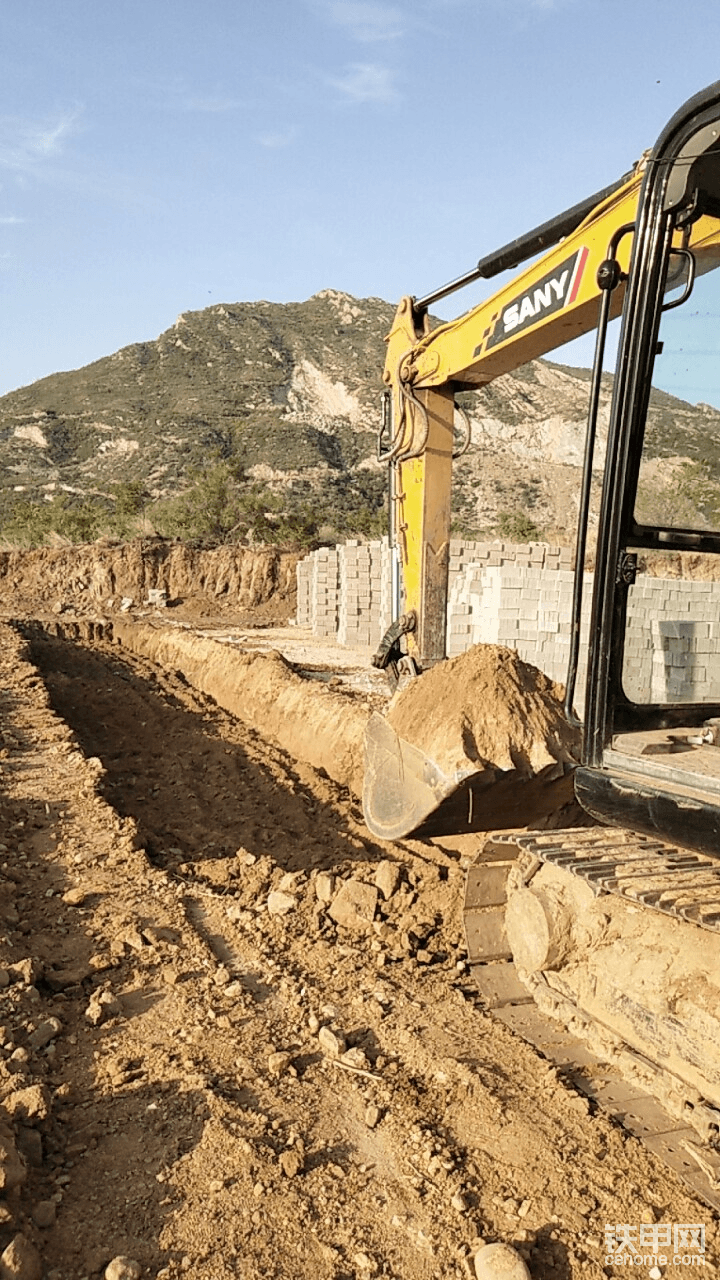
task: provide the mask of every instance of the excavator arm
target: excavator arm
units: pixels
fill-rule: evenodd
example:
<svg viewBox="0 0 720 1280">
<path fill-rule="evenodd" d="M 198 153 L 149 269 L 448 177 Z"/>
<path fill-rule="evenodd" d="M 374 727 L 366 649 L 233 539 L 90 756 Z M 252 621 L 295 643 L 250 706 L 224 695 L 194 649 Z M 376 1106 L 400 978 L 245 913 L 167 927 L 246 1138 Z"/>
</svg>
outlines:
<svg viewBox="0 0 720 1280">
<path fill-rule="evenodd" d="M 596 275 L 619 228 L 633 224 L 642 177 L 640 167 L 597 204 L 562 240 L 488 299 L 454 321 L 430 331 L 427 304 L 405 296 L 400 303 L 389 336 L 384 378 L 391 398 L 393 428 L 383 453 L 394 468 L 392 523 L 402 569 L 406 612 L 416 623 L 408 638 L 408 648 L 421 670 L 444 658 L 451 509 L 450 504 L 453 453 L 457 451 L 455 393 L 477 388 L 595 328 L 601 292 Z M 506 247 L 480 264 L 480 275 L 502 268 L 520 252 L 553 235 L 552 227 L 566 228 L 569 215 L 564 214 L 540 231 L 531 233 L 515 246 Z M 618 262 L 623 276 L 628 270 L 630 242 L 626 237 L 619 249 Z M 613 294 L 612 315 L 619 315 L 622 305 L 622 278 Z M 430 297 L 435 301 L 445 293 L 441 289 Z M 468 273 L 463 284 L 476 277 Z"/>
<path fill-rule="evenodd" d="M 406 643 L 421 670 L 446 657 L 445 629 L 451 512 L 450 503 L 453 454 L 458 452 L 455 393 L 479 388 L 597 327 L 601 296 L 610 284 L 609 319 L 621 315 L 644 168 L 642 160 L 631 174 L 604 195 L 565 237 L 490 297 L 455 320 L 430 330 L 426 300 L 401 299 L 389 334 L 384 380 L 390 394 L 392 427 L 382 453 L 394 468 L 392 526 L 402 568 L 405 610 L 415 624 Z M 676 242 L 694 250 L 698 274 L 717 265 L 720 248 L 720 228 L 714 218 L 702 217 L 692 225 L 690 235 L 678 233 Z M 531 249 L 554 234 L 552 228 L 566 229 L 573 210 L 484 260 L 476 271 L 461 278 L 462 284 L 505 268 L 527 246 Z M 433 302 L 446 294 L 442 289 L 428 296 Z M 464 425 L 465 445 L 470 426 Z"/>
</svg>

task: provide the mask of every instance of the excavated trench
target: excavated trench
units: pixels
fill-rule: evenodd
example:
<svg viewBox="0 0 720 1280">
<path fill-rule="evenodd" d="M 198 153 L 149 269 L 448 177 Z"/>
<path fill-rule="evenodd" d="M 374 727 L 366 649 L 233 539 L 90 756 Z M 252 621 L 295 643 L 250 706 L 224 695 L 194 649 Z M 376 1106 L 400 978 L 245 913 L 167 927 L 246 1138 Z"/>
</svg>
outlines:
<svg viewBox="0 0 720 1280">
<path fill-rule="evenodd" d="M 318 796 L 316 774 L 311 788 L 308 768 L 189 685 L 184 676 L 107 643 L 90 647 L 34 629 L 29 650 L 44 679 L 54 709 L 73 730 L 86 757 L 98 757 L 105 771 L 100 785 L 104 798 L 118 813 L 135 821 L 142 846 L 157 865 L 178 869 L 190 861 L 234 858 L 239 848 L 259 857 L 269 854 L 288 871 L 332 867 L 338 859 L 383 856 L 370 838 L 349 837 L 338 806 L 339 790 L 329 779 Z M 290 839 L 278 843 L 278 830 Z"/>
</svg>

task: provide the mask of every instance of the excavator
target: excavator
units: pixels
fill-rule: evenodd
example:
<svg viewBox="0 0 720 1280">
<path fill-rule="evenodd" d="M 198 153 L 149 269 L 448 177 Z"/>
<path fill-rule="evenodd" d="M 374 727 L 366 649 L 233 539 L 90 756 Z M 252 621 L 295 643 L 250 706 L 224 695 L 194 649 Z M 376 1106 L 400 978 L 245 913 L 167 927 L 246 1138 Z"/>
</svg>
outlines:
<svg viewBox="0 0 720 1280">
<path fill-rule="evenodd" d="M 593 1103 L 607 1109 L 677 1171 L 709 1203 L 720 1209 L 720 685 L 709 678 L 720 629 L 685 614 L 674 624 L 683 643 L 651 657 L 677 667 L 704 651 L 707 679 L 675 682 L 661 698 L 654 683 L 638 689 L 627 662 L 629 600 L 638 576 L 638 557 L 691 552 L 707 561 L 720 554 L 720 519 L 710 509 L 691 520 L 663 509 L 650 516 L 640 499 L 640 478 L 653 474 L 649 446 L 653 376 L 660 380 L 665 328 L 681 309 L 702 327 L 701 345 L 718 353 L 719 282 L 704 279 L 720 265 L 720 80 L 687 101 L 665 126 L 655 145 L 621 180 L 481 260 L 476 268 L 426 296 L 401 300 L 388 338 L 383 419 L 377 452 L 389 465 L 392 536 L 401 567 L 404 603 L 373 659 L 395 682 L 424 681 L 445 658 L 453 458 L 468 445 L 457 427 L 457 393 L 473 391 L 593 329 L 597 331 L 579 505 L 564 715 L 579 730 L 579 755 L 566 773 L 585 823 L 543 829 L 524 818 L 487 828 L 476 771 L 450 771 L 376 714 L 367 728 L 364 809 L 367 826 L 378 837 L 394 839 L 486 832 L 466 879 L 465 928 L 471 973 L 488 1007 L 563 1070 Z M 590 506 L 608 325 L 620 320 L 597 522 L 583 717 L 575 709 Z M 451 322 L 430 325 L 429 309 L 460 287 L 522 268 L 491 296 Z"/>
</svg>

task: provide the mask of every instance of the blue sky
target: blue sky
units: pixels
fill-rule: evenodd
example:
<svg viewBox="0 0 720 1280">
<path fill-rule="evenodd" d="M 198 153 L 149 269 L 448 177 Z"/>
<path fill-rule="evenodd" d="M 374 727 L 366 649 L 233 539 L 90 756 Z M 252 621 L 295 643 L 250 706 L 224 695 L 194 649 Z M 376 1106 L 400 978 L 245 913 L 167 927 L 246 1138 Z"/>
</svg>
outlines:
<svg viewBox="0 0 720 1280">
<path fill-rule="evenodd" d="M 303 300 L 326 286 L 394 301 L 405 292 L 421 294 L 467 270 L 479 257 L 618 177 L 654 140 L 667 119 L 686 98 L 720 76 L 720 5 L 702 0 L 683 8 L 664 0 L 273 0 L 18 0 L 3 7 L 0 59 L 0 393 L 60 369 L 75 368 L 134 341 L 155 338 L 183 311 L 222 302 Z M 480 295 L 467 290 L 455 307 L 461 311 Z"/>
</svg>

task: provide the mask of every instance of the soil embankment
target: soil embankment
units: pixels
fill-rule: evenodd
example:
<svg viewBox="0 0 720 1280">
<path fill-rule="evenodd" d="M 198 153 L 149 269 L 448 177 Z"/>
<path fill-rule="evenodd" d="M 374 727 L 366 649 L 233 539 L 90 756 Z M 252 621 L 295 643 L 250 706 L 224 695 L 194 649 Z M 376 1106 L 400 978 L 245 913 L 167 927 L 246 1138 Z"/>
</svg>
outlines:
<svg viewBox="0 0 720 1280">
<path fill-rule="evenodd" d="M 146 603 L 150 590 L 165 590 L 175 617 L 233 616 L 236 621 L 246 615 L 255 626 L 295 616 L 297 554 L 273 548 L 252 548 L 232 546 L 201 549 L 159 539 L 141 539 L 127 543 L 98 543 L 80 546 L 0 551 L 0 610 L 35 612 L 116 614 L 124 599 L 141 608 Z"/>
<path fill-rule="evenodd" d="M 362 794 L 364 734 L 369 712 L 366 702 L 301 678 L 279 653 L 243 653 L 230 646 L 188 631 L 153 626 L 122 619 L 113 624 L 114 637 L 125 647 L 152 660 L 165 669 L 179 671 L 194 688 L 213 698 L 220 706 L 276 742 L 296 758 L 326 771 L 329 776 L 358 796 Z"/>
</svg>

